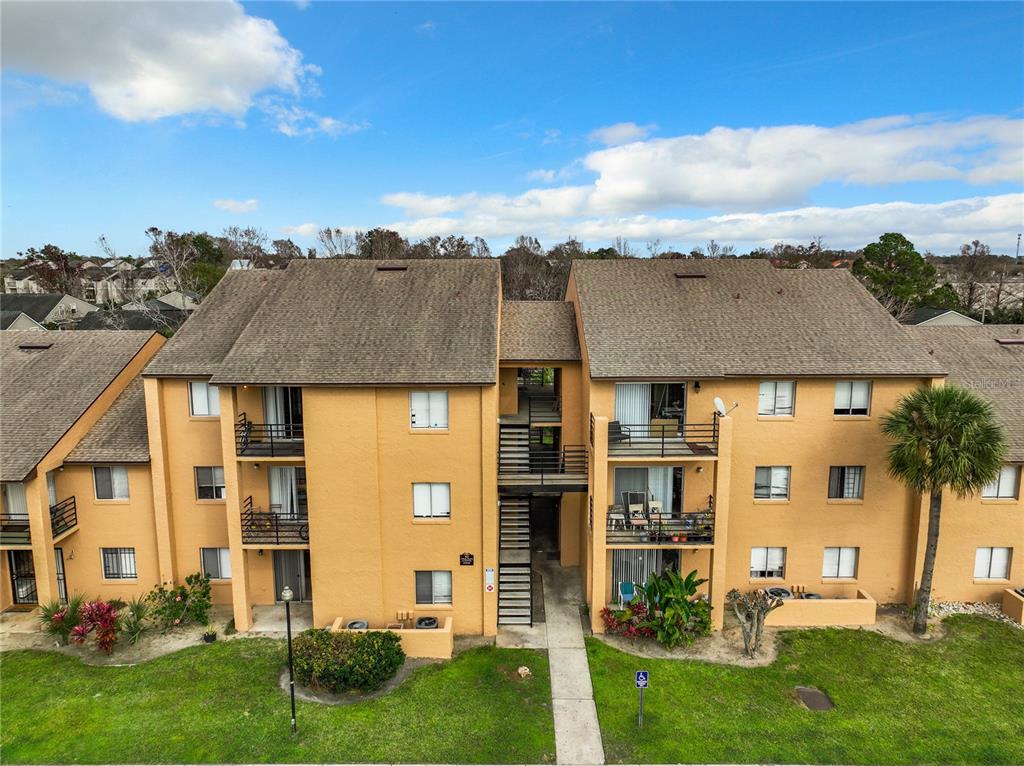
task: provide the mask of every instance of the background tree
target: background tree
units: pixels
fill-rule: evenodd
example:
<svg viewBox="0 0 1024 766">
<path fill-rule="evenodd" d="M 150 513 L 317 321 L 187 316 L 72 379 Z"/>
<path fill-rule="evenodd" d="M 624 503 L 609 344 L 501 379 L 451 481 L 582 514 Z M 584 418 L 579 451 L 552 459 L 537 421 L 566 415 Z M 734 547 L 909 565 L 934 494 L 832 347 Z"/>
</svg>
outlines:
<svg viewBox="0 0 1024 766">
<path fill-rule="evenodd" d="M 989 404 L 972 392 L 956 386 L 922 388 L 902 398 L 897 405 L 882 421 L 882 430 L 892 442 L 888 452 L 888 469 L 891 476 L 901 481 L 917 493 L 929 496 L 929 511 L 926 548 L 919 586 L 915 599 L 913 631 L 917 634 L 925 634 L 939 535 L 943 493 L 947 488 L 962 497 L 978 493 L 984 486 L 997 478 L 1006 454 L 1005 438 Z"/>
<path fill-rule="evenodd" d="M 925 261 L 906 237 L 898 233 L 886 233 L 881 236 L 879 241 L 866 246 L 861 257 L 853 263 L 852 271 L 884 307 L 897 319 L 902 319 L 912 310 L 921 305 L 929 294 L 935 289 L 937 273 L 935 267 Z"/>
<path fill-rule="evenodd" d="M 322 254 L 326 257 L 334 258 L 355 256 L 356 251 L 356 236 L 361 233 L 356 231 L 350 233 L 341 228 L 332 228 L 328 227 L 320 230 L 317 234 L 317 239 L 320 244 Z"/>
<path fill-rule="evenodd" d="M 408 255 L 409 243 L 395 231 L 382 228 L 375 228 L 363 233 L 358 231 L 355 236 L 357 257 L 376 260 L 403 258 Z"/>
<path fill-rule="evenodd" d="M 619 236 L 613 241 L 612 246 L 620 258 L 631 258 L 636 256 L 632 249 L 628 239 Z"/>
<path fill-rule="evenodd" d="M 62 293 L 82 299 L 84 289 L 79 273 L 79 266 L 83 258 L 74 251 L 66 251 L 54 244 L 46 244 L 41 249 L 31 248 L 16 254 L 25 260 L 24 268 L 34 277 L 37 284 L 47 293 Z"/>
<path fill-rule="evenodd" d="M 982 293 L 983 285 L 991 280 L 998 263 L 998 258 L 992 255 L 989 246 L 976 239 L 969 244 L 962 244 L 958 255 L 952 259 L 952 275 L 956 282 L 963 308 L 969 312 L 973 312 L 983 298 Z"/>
</svg>

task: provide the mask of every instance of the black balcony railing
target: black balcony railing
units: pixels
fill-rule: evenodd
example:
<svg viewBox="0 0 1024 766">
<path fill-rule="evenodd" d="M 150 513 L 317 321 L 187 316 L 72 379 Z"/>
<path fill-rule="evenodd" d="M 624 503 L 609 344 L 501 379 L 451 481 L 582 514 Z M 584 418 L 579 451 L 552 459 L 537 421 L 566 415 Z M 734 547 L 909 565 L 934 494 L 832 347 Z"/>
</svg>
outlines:
<svg viewBox="0 0 1024 766">
<path fill-rule="evenodd" d="M 50 514 L 52 535 L 56 537 L 77 527 L 77 513 L 75 496 L 71 496 L 53 506 L 50 507 Z"/>
<path fill-rule="evenodd" d="M 31 543 L 28 515 L 22 515 L 0 514 L 0 544 L 12 546 L 19 545 L 27 545 Z"/>
<path fill-rule="evenodd" d="M 606 543 L 610 545 L 619 544 L 651 544 L 655 545 L 710 544 L 714 542 L 715 517 L 713 512 L 684 513 L 677 516 L 673 516 L 654 513 L 631 514 L 613 506 L 609 511 L 607 519 Z"/>
<path fill-rule="evenodd" d="M 543 393 L 531 392 L 527 394 L 529 424 L 544 423 L 558 423 L 561 419 L 561 397 L 555 393 Z"/>
<path fill-rule="evenodd" d="M 236 454 L 240 456 L 258 456 L 262 457 L 287 456 L 300 456 L 304 454 L 304 433 L 302 424 L 258 424 L 248 419 L 244 411 L 237 418 L 235 428 Z"/>
<path fill-rule="evenodd" d="M 271 506 L 271 510 L 266 511 L 258 507 L 254 507 L 252 497 L 248 496 L 244 501 L 241 516 L 242 538 L 243 544 L 284 545 L 308 545 L 309 541 L 308 515 L 304 514 L 283 514 Z"/>
<path fill-rule="evenodd" d="M 702 455 L 715 455 L 717 451 L 719 431 L 718 417 L 714 417 L 711 423 L 685 423 L 674 418 L 654 419 L 645 424 L 627 424 L 611 420 L 608 425 L 608 456 L 625 457 L 660 457 Z"/>
<path fill-rule="evenodd" d="M 561 485 L 571 479 L 571 483 L 586 483 L 588 459 L 586 447 L 579 445 L 567 445 L 558 450 L 536 446 L 531 447 L 525 460 L 520 452 L 506 455 L 504 449 L 499 455 L 499 479 L 511 480 L 518 477 L 524 482 L 537 485 Z"/>
</svg>

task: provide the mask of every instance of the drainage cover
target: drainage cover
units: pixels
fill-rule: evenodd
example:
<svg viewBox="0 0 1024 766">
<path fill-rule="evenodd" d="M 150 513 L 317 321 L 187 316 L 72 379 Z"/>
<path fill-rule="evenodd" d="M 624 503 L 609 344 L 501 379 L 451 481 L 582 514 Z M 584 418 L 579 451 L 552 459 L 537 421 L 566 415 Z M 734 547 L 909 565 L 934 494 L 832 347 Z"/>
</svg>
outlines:
<svg viewBox="0 0 1024 766">
<path fill-rule="evenodd" d="M 798 686 L 795 690 L 799 698 L 808 709 L 814 711 L 827 711 L 833 709 L 834 705 L 829 696 L 817 688 Z"/>
</svg>

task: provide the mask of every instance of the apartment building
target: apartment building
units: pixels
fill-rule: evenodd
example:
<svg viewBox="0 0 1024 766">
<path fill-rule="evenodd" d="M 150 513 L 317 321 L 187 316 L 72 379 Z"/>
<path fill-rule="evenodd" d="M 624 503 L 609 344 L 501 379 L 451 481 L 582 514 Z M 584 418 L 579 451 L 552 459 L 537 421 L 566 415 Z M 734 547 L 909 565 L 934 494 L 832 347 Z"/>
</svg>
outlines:
<svg viewBox="0 0 1024 766">
<path fill-rule="evenodd" d="M 1024 354 L 1019 327 L 902 327 L 845 271 L 777 270 L 763 261 L 576 261 L 563 302 L 503 301 L 497 261 L 294 261 L 284 271 L 231 271 L 159 353 L 144 340 L 130 375 L 103 373 L 117 392 L 38 466 L 54 473 L 59 491 L 47 505 L 38 480 L 28 489 L 38 516 L 17 565 L 31 552 L 40 601 L 60 592 L 131 595 L 202 569 L 212 577 L 215 601 L 231 605 L 239 630 L 252 627 L 255 607 L 273 607 L 285 585 L 310 605 L 315 625 L 360 618 L 377 627 L 450 616 L 455 633 L 493 635 L 501 626 L 532 623 L 538 562 L 580 567 L 594 630 L 602 630 L 599 613 L 630 584 L 666 567 L 700 571 L 720 628 L 728 590 L 778 587 L 814 595 L 772 613 L 784 623 L 852 624 L 874 620 L 874 604 L 910 600 L 921 568 L 927 504 L 887 475 L 880 419 L 906 392 L 948 380 L 972 387 L 991 400 L 1011 440 L 1010 462 L 997 482 L 976 498 L 946 498 L 935 594 L 940 599 L 999 601 L 1006 588 L 1023 585 L 1024 515 L 1020 477 L 1024 451 Z M 80 509 L 74 531 L 56 534 L 42 509 L 57 505 L 69 491 Z M 10 521 L 27 474 L 5 470 L 4 547 L 13 552 Z M 24 599 L 11 584 L 25 583 L 8 553 L 0 606 Z M 65 377 L 89 356 L 86 352 L 62 363 Z M 4 402 L 5 464 L 11 414 Z M 53 548 L 61 547 L 65 566 L 58 577 Z M 5 338 L 5 357 L 20 350 Z"/>
</svg>

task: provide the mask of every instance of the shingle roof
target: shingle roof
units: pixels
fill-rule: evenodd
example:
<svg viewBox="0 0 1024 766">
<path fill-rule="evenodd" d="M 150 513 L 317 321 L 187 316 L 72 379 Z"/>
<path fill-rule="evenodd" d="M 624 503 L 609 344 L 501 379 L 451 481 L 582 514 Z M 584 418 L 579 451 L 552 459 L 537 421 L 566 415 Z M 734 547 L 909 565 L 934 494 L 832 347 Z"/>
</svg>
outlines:
<svg viewBox="0 0 1024 766">
<path fill-rule="evenodd" d="M 192 376 L 205 377 L 213 374 L 273 286 L 279 282 L 283 271 L 241 271 L 227 273 L 196 310 L 143 371 L 146 376 Z"/>
<path fill-rule="evenodd" d="M 293 260 L 283 272 L 241 271 L 227 274 L 242 276 L 280 275 L 274 291 L 270 291 L 214 374 L 211 382 L 224 384 L 305 385 L 470 384 L 495 383 L 497 376 L 497 326 L 500 274 L 499 263 L 492 259 L 381 261 L 331 260 Z"/>
<path fill-rule="evenodd" d="M 577 334 L 574 308 L 571 303 L 555 301 L 503 301 L 501 311 L 500 359 L 510 361 L 573 361 L 581 359 Z"/>
<path fill-rule="evenodd" d="M 902 321 L 904 325 L 917 325 L 947 314 L 955 314 L 965 320 L 964 324 L 980 324 L 980 323 L 954 310 L 950 309 L 930 307 L 925 306 L 917 308 L 905 317 Z"/>
<path fill-rule="evenodd" d="M 22 312 L 17 310 L 8 310 L 4 309 L 0 311 L 0 330 L 5 330 L 21 317 L 24 316 L 31 322 L 35 321 Z"/>
<path fill-rule="evenodd" d="M 910 328 L 912 335 L 939 362 L 949 370 L 948 381 L 973 390 L 990 401 L 1006 433 L 1010 449 L 1010 461 L 1024 461 L 1024 345 L 1006 345 L 995 342 L 1000 338 L 1024 339 L 1024 325 L 976 325 L 972 326 L 915 326 Z"/>
<path fill-rule="evenodd" d="M 22 293 L 20 294 L 4 294 L 0 300 L 0 308 L 5 311 L 16 311 L 24 313 L 31 318 L 40 323 L 44 322 L 47 316 L 65 296 L 59 293 Z"/>
<path fill-rule="evenodd" d="M 72 329 L 79 330 L 116 329 L 161 331 L 180 326 L 188 317 L 188 313 L 177 309 L 148 312 L 116 309 L 91 312 L 83 316 L 73 325 Z"/>
<path fill-rule="evenodd" d="M 107 411 L 64 460 L 68 463 L 133 463 L 150 461 L 143 380 L 138 376 L 122 392 Z"/>
<path fill-rule="evenodd" d="M 21 481 L 80 417 L 154 334 L 146 331 L 98 331 L 41 333 L 37 330 L 15 331 L 0 331 L 0 477 L 0 481 Z M 50 344 L 47 349 L 23 350 L 18 347 L 24 344 Z"/>
<path fill-rule="evenodd" d="M 846 270 L 781 270 L 760 259 L 694 260 L 631 260 L 573 262 L 591 376 L 597 378 L 652 378 L 772 375 L 817 376 L 855 375 L 896 376 L 941 376 L 943 368 L 908 336 L 907 329 L 895 321 Z"/>
</svg>

